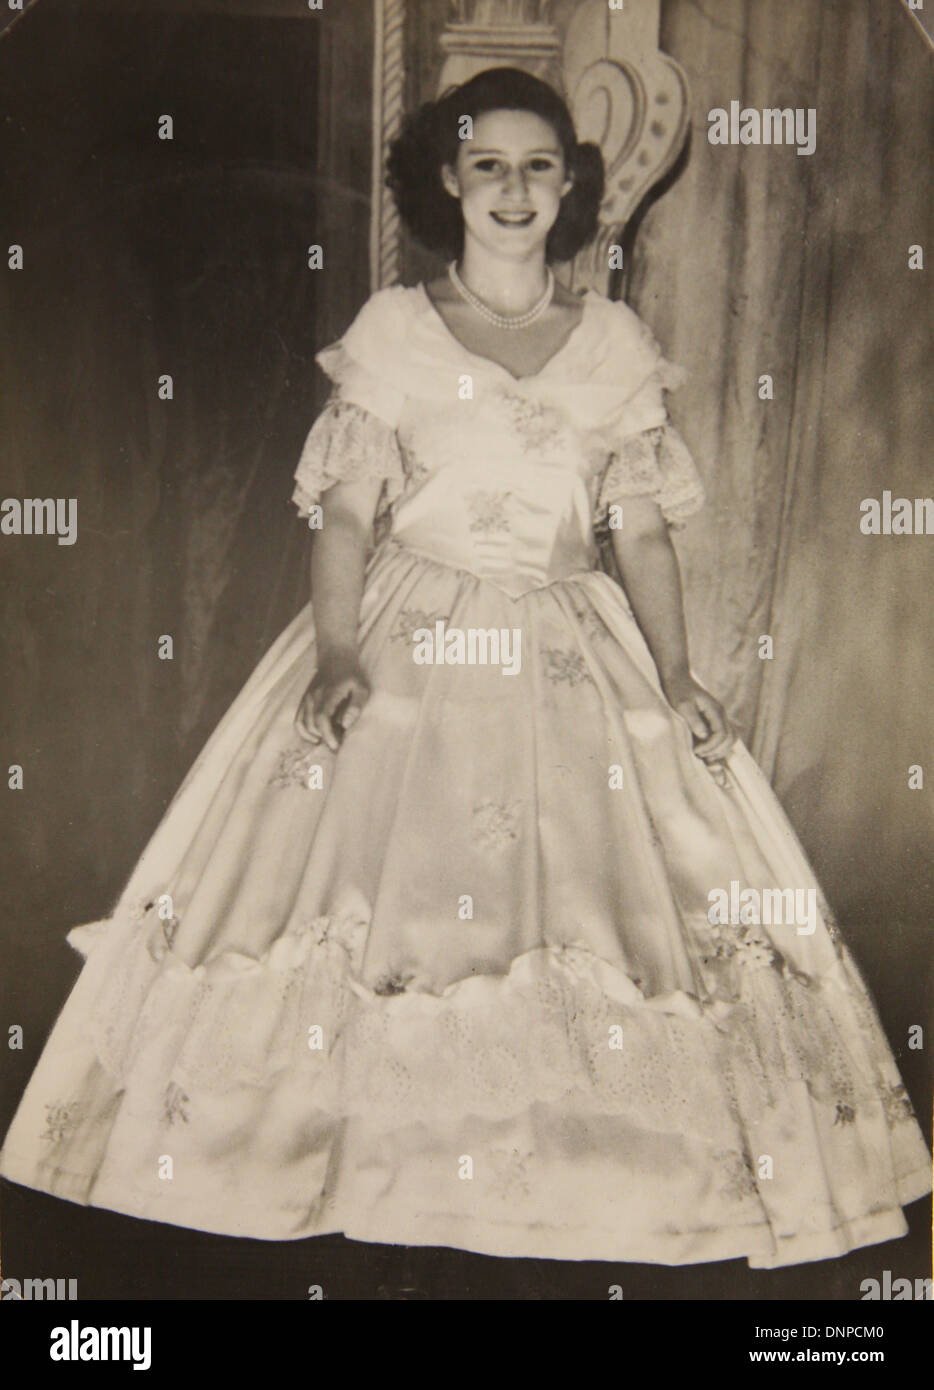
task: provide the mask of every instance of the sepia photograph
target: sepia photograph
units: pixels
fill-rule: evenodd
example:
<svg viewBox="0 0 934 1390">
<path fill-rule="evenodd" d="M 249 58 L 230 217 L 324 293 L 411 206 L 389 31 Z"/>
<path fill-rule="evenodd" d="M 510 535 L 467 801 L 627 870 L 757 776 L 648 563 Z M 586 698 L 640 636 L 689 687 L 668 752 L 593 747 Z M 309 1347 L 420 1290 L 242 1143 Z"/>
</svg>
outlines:
<svg viewBox="0 0 934 1390">
<path fill-rule="evenodd" d="M 156 1305 L 333 1301 L 616 1301 L 654 1309 L 656 1327 L 700 1331 L 711 1305 L 745 1303 L 735 1363 L 886 1361 L 880 1303 L 931 1301 L 934 690 L 934 2 L 898 0 L 12 0 L 0 20 L 0 563 L 3 575 L 4 922 L 0 934 L 0 1300 L 44 1305 L 37 1360 L 160 1364 Z"/>
</svg>

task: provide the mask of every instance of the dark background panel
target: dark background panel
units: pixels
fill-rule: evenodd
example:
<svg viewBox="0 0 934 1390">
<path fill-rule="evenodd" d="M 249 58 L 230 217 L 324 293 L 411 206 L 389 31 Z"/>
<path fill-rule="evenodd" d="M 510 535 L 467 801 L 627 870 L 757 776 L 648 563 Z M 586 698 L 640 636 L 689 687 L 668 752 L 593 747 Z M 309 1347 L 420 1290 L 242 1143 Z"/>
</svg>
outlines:
<svg viewBox="0 0 934 1390">
<path fill-rule="evenodd" d="M 4 763 L 24 766 L 25 788 L 5 797 L 0 866 L 9 905 L 3 925 L 7 987 L 15 982 L 16 1018 L 27 1026 L 28 1066 L 78 964 L 61 942 L 68 925 L 104 916 L 197 751 L 258 660 L 307 597 L 307 540 L 289 502 L 292 469 L 327 387 L 312 358 L 368 293 L 367 224 L 371 40 L 365 11 L 331 16 L 326 30 L 311 16 L 202 13 L 202 7 L 82 5 L 43 0 L 0 41 L 2 241 L 24 246 L 25 268 L 0 279 L 4 327 L 0 349 L 3 496 L 76 497 L 79 540 L 62 547 L 51 537 L 4 537 Z M 310 243 L 325 247 L 325 271 L 306 268 Z M 174 140 L 157 139 L 157 120 L 165 112 L 174 118 Z M 173 377 L 174 399 L 158 400 L 158 377 Z M 159 638 L 173 637 L 174 660 L 158 659 Z"/>
</svg>

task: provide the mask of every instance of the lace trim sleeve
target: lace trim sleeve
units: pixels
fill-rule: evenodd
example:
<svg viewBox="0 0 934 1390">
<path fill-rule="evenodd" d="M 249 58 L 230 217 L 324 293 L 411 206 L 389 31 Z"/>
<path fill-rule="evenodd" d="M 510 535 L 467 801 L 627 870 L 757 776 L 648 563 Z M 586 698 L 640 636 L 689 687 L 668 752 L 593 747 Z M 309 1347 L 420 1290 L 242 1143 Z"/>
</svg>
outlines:
<svg viewBox="0 0 934 1390">
<path fill-rule="evenodd" d="M 656 501 L 669 525 L 678 530 L 702 505 L 705 498 L 704 486 L 695 463 L 682 438 L 669 422 L 633 435 L 615 445 L 600 484 L 595 511 L 595 526 L 602 531 L 608 527 L 608 508 L 635 496 L 650 496 Z"/>
<path fill-rule="evenodd" d="M 291 499 L 302 517 L 307 517 L 311 508 L 331 486 L 339 482 L 384 479 L 384 484 L 377 508 L 376 522 L 383 520 L 402 491 L 405 481 L 401 454 L 395 430 L 382 419 L 355 403 L 342 399 L 335 392 L 309 431 L 294 475 L 295 485 Z"/>
</svg>

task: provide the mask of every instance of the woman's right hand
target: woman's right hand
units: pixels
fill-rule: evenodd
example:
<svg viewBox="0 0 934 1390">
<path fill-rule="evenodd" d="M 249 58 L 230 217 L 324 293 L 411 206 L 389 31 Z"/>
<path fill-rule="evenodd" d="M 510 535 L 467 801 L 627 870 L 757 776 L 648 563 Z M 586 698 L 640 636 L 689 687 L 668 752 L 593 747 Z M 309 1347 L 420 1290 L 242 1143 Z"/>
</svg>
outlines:
<svg viewBox="0 0 934 1390">
<path fill-rule="evenodd" d="M 295 726 L 300 735 L 315 744 L 323 740 L 332 751 L 337 752 L 344 734 L 357 719 L 370 694 L 369 682 L 360 664 L 357 650 L 339 649 L 328 654 L 321 662 L 300 703 L 295 720 Z"/>
</svg>

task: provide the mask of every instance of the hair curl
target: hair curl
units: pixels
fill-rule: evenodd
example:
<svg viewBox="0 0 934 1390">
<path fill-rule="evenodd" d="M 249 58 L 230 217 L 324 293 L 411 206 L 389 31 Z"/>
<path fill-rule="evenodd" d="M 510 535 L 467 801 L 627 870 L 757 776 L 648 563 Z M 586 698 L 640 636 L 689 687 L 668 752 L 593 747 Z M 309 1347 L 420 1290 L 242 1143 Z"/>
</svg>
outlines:
<svg viewBox="0 0 934 1390">
<path fill-rule="evenodd" d="M 414 237 L 427 249 L 455 258 L 462 252 L 464 227 L 459 201 L 447 192 L 441 180 L 441 167 L 457 162 L 460 119 L 467 114 L 475 121 L 481 114 L 495 110 L 529 111 L 545 120 L 552 127 L 562 147 L 566 171 L 572 182 L 546 241 L 546 259 L 560 262 L 569 260 L 595 235 L 604 187 L 604 166 L 599 148 L 591 142 L 578 142 L 568 106 L 553 88 L 527 72 L 513 67 L 488 68 L 463 84 L 448 90 L 436 101 L 427 102 L 405 119 L 401 132 L 391 145 L 387 162 L 386 183 L 392 191 L 401 219 Z"/>
</svg>

